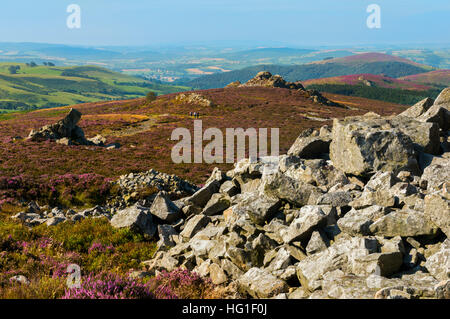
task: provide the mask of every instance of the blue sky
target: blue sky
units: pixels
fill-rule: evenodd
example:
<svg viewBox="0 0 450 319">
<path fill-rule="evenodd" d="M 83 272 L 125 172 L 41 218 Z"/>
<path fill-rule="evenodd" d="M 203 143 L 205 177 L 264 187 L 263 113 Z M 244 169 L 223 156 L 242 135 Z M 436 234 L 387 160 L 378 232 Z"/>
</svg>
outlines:
<svg viewBox="0 0 450 319">
<path fill-rule="evenodd" d="M 431 43 L 450 43 L 450 1 L 445 0 L 247 0 L 61 0 L 17 0 L 0 2 L 0 42 L 39 42 L 93 45 L 142 45 L 220 41 L 239 41 L 278 42 L 303 46 L 330 45 Z M 67 6 L 73 3 L 80 5 L 82 12 L 82 29 L 67 29 L 66 20 L 69 15 L 66 11 Z M 366 20 L 369 15 L 366 11 L 367 6 L 373 3 L 380 5 L 382 29 L 367 29 Z"/>
</svg>

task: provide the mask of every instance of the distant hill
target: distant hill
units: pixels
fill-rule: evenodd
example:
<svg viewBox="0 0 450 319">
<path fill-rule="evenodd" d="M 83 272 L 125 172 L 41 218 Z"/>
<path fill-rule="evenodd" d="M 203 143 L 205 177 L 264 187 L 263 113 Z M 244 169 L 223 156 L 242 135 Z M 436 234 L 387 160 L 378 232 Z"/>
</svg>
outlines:
<svg viewBox="0 0 450 319">
<path fill-rule="evenodd" d="M 430 89 L 435 88 L 434 85 L 421 84 L 415 81 L 410 81 L 388 77 L 387 76 L 370 74 L 355 74 L 351 75 L 347 75 L 335 77 L 331 77 L 307 80 L 301 83 L 306 87 L 313 85 L 335 84 L 350 85 L 363 85 L 369 87 L 375 87 L 396 89 L 413 90 L 425 91 Z M 415 75 L 409 77 L 415 77 Z"/>
<path fill-rule="evenodd" d="M 447 87 L 450 86 L 450 70 L 446 69 L 444 70 L 437 70 L 425 73 L 407 76 L 399 78 L 401 80 L 424 84 L 429 85 L 436 85 L 443 86 Z"/>
<path fill-rule="evenodd" d="M 21 63 L 0 63 L 0 112 L 16 110 L 24 110 L 68 105 L 81 103 L 142 97 L 150 91 L 160 94 L 172 93 L 186 90 L 186 87 L 179 87 L 163 84 L 154 83 L 143 79 L 114 72 L 107 69 L 95 66 L 68 67 L 48 66 L 32 66 Z"/>
<path fill-rule="evenodd" d="M 179 82 L 191 87 L 201 89 L 218 88 L 223 87 L 232 82 L 236 81 L 245 82 L 252 78 L 255 74 L 261 71 L 268 71 L 274 74 L 278 74 L 285 78 L 285 80 L 292 82 L 313 79 L 346 75 L 367 73 L 386 76 L 394 78 L 428 72 L 434 69 L 428 66 L 419 64 L 409 60 L 384 54 L 374 53 L 366 53 L 357 55 L 340 58 L 336 58 L 300 65 L 258 65 L 225 73 L 209 75 L 203 76 L 193 80 L 185 82 Z"/>
</svg>

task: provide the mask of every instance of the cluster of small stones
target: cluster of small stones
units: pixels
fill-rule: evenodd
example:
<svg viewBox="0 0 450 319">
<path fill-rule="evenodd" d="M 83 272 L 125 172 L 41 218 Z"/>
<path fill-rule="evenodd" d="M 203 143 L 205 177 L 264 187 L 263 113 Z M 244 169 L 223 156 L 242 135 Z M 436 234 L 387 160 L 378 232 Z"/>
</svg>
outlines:
<svg viewBox="0 0 450 319">
<path fill-rule="evenodd" d="M 435 101 L 426 98 L 398 116 L 382 117 L 372 113 L 365 116 L 335 119 L 332 128 L 324 126 L 318 130 L 309 130 L 302 133 L 286 155 L 279 155 L 275 169 L 273 159 L 242 160 L 230 171 L 225 173 L 216 168 L 204 186 L 191 195 L 172 202 L 167 191 L 160 191 L 149 205 L 135 204 L 120 210 L 109 220 L 114 228 L 128 228 L 152 237 L 159 237 L 158 250 L 153 259 L 143 262 L 142 275 L 152 275 L 182 267 L 211 278 L 213 283 L 235 288 L 241 296 L 254 298 L 309 299 L 322 298 L 345 299 L 368 298 L 406 299 L 427 298 L 450 298 L 450 133 L 450 88 L 446 88 Z"/>
<path fill-rule="evenodd" d="M 338 103 L 332 101 L 323 96 L 319 91 L 315 90 L 306 90 L 300 81 L 296 82 L 288 82 L 283 79 L 280 75 L 273 75 L 267 71 L 263 71 L 258 73 L 255 77 L 251 79 L 247 82 L 243 84 L 239 81 L 231 82 L 226 88 L 239 87 L 259 87 L 282 88 L 296 90 L 306 97 L 308 99 L 315 103 L 331 106 L 338 107 L 346 107 Z"/>
<path fill-rule="evenodd" d="M 215 105 L 212 101 L 197 93 L 185 94 L 184 93 L 176 96 L 175 100 L 178 102 L 181 102 L 185 103 L 192 104 L 204 107 L 211 107 Z"/>
<path fill-rule="evenodd" d="M 47 206 L 40 206 L 34 201 L 28 204 L 27 210 L 14 215 L 12 218 L 20 220 L 27 226 L 32 227 L 44 224 L 48 226 L 55 226 L 61 223 L 68 221 L 78 222 L 86 218 L 100 218 L 105 217 L 111 220 L 113 209 L 110 207 L 106 207 L 98 206 L 80 211 L 78 212 L 71 209 L 65 210 L 55 207 L 54 209 Z"/>
<path fill-rule="evenodd" d="M 198 187 L 194 184 L 187 181 L 175 175 L 171 175 L 159 172 L 153 169 L 146 172 L 132 173 L 122 176 L 115 182 L 120 188 L 120 195 L 109 202 L 117 207 L 123 207 L 130 206 L 130 203 L 135 203 L 141 190 L 150 188 L 154 188 L 167 193 L 172 198 L 181 198 L 194 193 L 198 190 Z M 152 201 L 154 197 L 148 200 Z M 148 206 L 144 204 L 143 206 Z"/>
</svg>

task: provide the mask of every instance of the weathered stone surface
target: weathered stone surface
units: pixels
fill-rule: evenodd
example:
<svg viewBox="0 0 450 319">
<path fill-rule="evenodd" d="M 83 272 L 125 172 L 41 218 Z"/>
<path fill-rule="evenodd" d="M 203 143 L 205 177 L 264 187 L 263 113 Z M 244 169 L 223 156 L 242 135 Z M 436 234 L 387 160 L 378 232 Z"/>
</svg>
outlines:
<svg viewBox="0 0 450 319">
<path fill-rule="evenodd" d="M 394 252 L 390 253 L 376 253 L 356 258 L 353 262 L 352 272 L 357 275 L 361 275 L 366 276 L 372 274 L 376 274 L 385 277 L 387 277 L 395 273 L 399 270 L 402 265 L 403 261 L 403 255 L 399 252 Z"/>
<path fill-rule="evenodd" d="M 158 218 L 165 223 L 172 223 L 180 219 L 181 215 L 180 210 L 169 198 L 167 192 L 159 192 L 154 200 L 150 209 L 150 213 Z"/>
<path fill-rule="evenodd" d="M 445 159 L 447 160 L 440 161 L 436 164 L 432 164 L 425 168 L 424 172 L 421 178 L 421 181 L 426 181 L 427 188 L 429 192 L 436 191 L 440 189 L 442 185 L 450 180 L 450 159 Z"/>
<path fill-rule="evenodd" d="M 425 205 L 424 209 L 425 215 L 428 218 L 445 233 L 448 238 L 450 238 L 450 194 L 444 191 L 440 192 L 439 191 L 434 193 L 430 194 L 425 197 L 424 205 Z"/>
<path fill-rule="evenodd" d="M 66 219 L 65 217 L 53 217 L 51 218 L 46 221 L 46 225 L 49 226 L 55 226 L 67 220 Z"/>
<path fill-rule="evenodd" d="M 318 252 L 326 250 L 329 245 L 329 241 L 325 234 L 321 231 L 320 230 L 318 231 L 314 231 L 312 234 L 311 239 L 310 239 L 306 248 L 306 252 L 310 255 Z"/>
<path fill-rule="evenodd" d="M 246 293 L 255 298 L 269 298 L 273 297 L 277 295 L 288 291 L 288 287 L 285 282 L 277 278 L 268 272 L 262 269 L 256 268 L 250 268 L 243 276 L 238 279 L 238 286 L 241 292 Z"/>
<path fill-rule="evenodd" d="M 189 219 L 180 235 L 185 238 L 190 238 L 194 237 L 194 235 L 207 225 L 211 220 L 208 216 L 202 215 L 197 215 Z"/>
<path fill-rule="evenodd" d="M 300 261 L 297 266 L 297 275 L 301 285 L 310 291 L 318 290 L 322 284 L 323 275 L 334 270 L 339 269 L 349 273 L 352 269 L 352 263 L 356 258 L 376 252 L 378 243 L 376 239 L 364 238 L 351 238 L 341 237 L 331 246 L 326 250 L 312 255 Z"/>
<path fill-rule="evenodd" d="M 235 280 L 241 277 L 244 273 L 242 270 L 230 261 L 227 259 L 222 259 L 221 264 L 222 269 L 225 271 L 228 276 Z"/>
<path fill-rule="evenodd" d="M 220 184 L 217 180 L 213 180 L 195 193 L 189 198 L 188 197 L 187 202 L 200 207 L 204 207 L 208 202 L 211 199 L 212 195 L 218 192 L 220 188 Z"/>
<path fill-rule="evenodd" d="M 135 231 L 143 233 L 147 235 L 151 236 L 155 235 L 156 231 L 156 227 L 153 222 L 149 209 L 136 205 L 120 211 L 111 219 L 111 225 L 115 228 L 129 228 Z"/>
<path fill-rule="evenodd" d="M 340 191 L 338 192 L 329 192 L 319 197 L 317 201 L 317 205 L 330 205 L 334 207 L 340 207 L 347 206 L 353 199 L 352 194 L 349 192 Z"/>
<path fill-rule="evenodd" d="M 172 226 L 168 225 L 158 225 L 158 232 L 160 240 L 157 242 L 157 246 L 159 250 L 166 250 L 176 245 L 175 238 L 173 237 L 178 236 L 177 232 Z"/>
<path fill-rule="evenodd" d="M 372 173 L 378 171 L 394 171 L 415 169 L 417 166 L 412 140 L 389 121 L 384 119 L 366 119 L 359 117 L 354 117 L 341 120 L 335 119 L 333 123 L 332 140 L 330 147 L 330 157 L 335 166 L 346 173 L 357 175 L 362 175 Z"/>
<path fill-rule="evenodd" d="M 327 219 L 327 215 L 323 211 L 320 206 L 313 206 L 305 206 L 301 208 L 299 213 L 299 217 L 294 220 L 289 227 L 286 233 L 284 234 L 283 239 L 285 243 L 289 243 L 293 241 L 301 241 L 309 238 L 314 230 L 318 229 L 326 225 Z"/>
<path fill-rule="evenodd" d="M 266 184 L 264 189 L 265 193 L 270 196 L 275 197 L 286 200 L 296 205 L 302 206 L 310 204 L 310 200 L 315 203 L 317 199 L 321 194 L 319 190 L 315 187 L 309 184 L 300 182 L 284 175 L 278 173 L 269 177 Z"/>
<path fill-rule="evenodd" d="M 212 283 L 218 285 L 222 284 L 228 281 L 228 278 L 224 271 L 220 266 L 215 263 L 214 263 L 209 266 L 209 272 Z"/>
<path fill-rule="evenodd" d="M 369 227 L 377 220 L 385 215 L 386 211 L 384 207 L 375 205 L 359 210 L 353 209 L 347 213 L 344 217 L 339 219 L 337 223 L 340 229 L 344 232 L 348 234 L 353 236 L 362 235 L 370 235 L 371 233 Z"/>
<path fill-rule="evenodd" d="M 395 211 L 390 213 L 379 219 L 370 226 L 370 233 L 390 237 L 400 236 L 403 237 L 413 237 L 423 235 L 433 235 L 437 233 L 437 227 L 430 222 L 422 212 L 411 210 L 404 210 L 400 211 Z"/>
<path fill-rule="evenodd" d="M 442 245 L 440 250 L 426 260 L 425 267 L 437 280 L 444 281 L 450 279 L 450 239 L 448 239 Z"/>
<path fill-rule="evenodd" d="M 217 194 L 212 195 L 211 199 L 208 202 L 202 212 L 203 215 L 210 216 L 215 215 L 220 213 L 227 209 L 229 207 L 230 207 L 231 202 L 228 196 L 220 193 L 215 193 Z"/>
<path fill-rule="evenodd" d="M 332 139 L 328 136 L 314 136 L 307 134 L 310 131 L 305 131 L 299 136 L 289 150 L 288 155 L 298 156 L 298 157 L 307 159 L 320 158 L 325 154 L 329 153 L 329 147 Z"/>
<path fill-rule="evenodd" d="M 412 118 L 416 118 L 423 114 L 424 113 L 434 104 L 434 100 L 430 98 L 425 98 L 409 108 L 405 111 L 399 114 L 399 116 L 404 116 Z"/>
<path fill-rule="evenodd" d="M 450 102 L 443 104 L 436 104 L 436 101 L 435 104 L 423 114 L 416 119 L 423 122 L 424 122 L 437 124 L 440 128 L 446 131 L 450 128 Z"/>
<path fill-rule="evenodd" d="M 278 198 L 261 194 L 257 192 L 247 193 L 240 203 L 233 210 L 240 215 L 247 214 L 253 222 L 260 225 L 264 225 L 266 221 L 269 221 L 278 210 L 280 207 L 280 201 Z"/>
</svg>

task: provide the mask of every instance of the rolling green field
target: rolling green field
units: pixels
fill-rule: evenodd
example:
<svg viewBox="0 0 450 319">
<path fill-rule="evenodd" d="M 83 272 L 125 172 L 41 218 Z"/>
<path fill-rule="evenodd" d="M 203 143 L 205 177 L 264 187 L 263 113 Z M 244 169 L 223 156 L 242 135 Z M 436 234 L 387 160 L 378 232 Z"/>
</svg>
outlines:
<svg viewBox="0 0 450 319">
<path fill-rule="evenodd" d="M 93 66 L 60 67 L 56 66 L 32 66 L 22 63 L 0 63 L 0 113 L 6 113 L 14 111 L 62 106 L 90 102 L 135 98 L 144 96 L 151 90 L 159 95 L 188 90 L 188 88 L 180 86 L 174 86 L 155 83 L 143 79 L 114 72 L 104 68 Z M 12 66 L 17 68 L 11 70 Z"/>
</svg>

